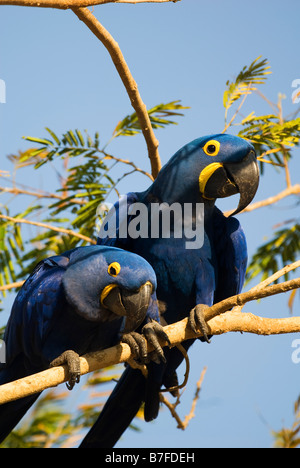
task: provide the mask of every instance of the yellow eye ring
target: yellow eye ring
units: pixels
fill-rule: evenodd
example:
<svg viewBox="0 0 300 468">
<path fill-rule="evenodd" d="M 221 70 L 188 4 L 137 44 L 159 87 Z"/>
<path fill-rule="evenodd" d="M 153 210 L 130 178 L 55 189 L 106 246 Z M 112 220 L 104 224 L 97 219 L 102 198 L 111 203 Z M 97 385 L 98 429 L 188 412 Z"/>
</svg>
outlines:
<svg viewBox="0 0 300 468">
<path fill-rule="evenodd" d="M 219 153 L 220 147 L 220 142 L 219 142 L 216 140 L 211 140 L 207 142 L 203 148 L 203 152 L 204 151 L 206 155 L 211 156 L 215 156 Z"/>
<path fill-rule="evenodd" d="M 114 277 L 118 276 L 121 270 L 121 267 L 119 263 L 117 262 L 113 262 L 108 266 L 108 270 L 107 270 L 109 275 L 113 277 Z"/>
</svg>

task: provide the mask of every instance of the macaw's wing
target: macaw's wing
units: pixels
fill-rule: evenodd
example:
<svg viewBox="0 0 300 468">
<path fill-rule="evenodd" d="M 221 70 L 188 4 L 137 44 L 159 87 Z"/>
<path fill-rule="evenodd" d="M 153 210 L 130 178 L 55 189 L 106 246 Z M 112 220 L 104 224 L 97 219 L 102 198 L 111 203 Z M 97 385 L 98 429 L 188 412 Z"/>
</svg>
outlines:
<svg viewBox="0 0 300 468">
<path fill-rule="evenodd" d="M 215 208 L 214 219 L 214 244 L 218 267 L 217 280 L 217 287 L 215 293 L 214 302 L 216 303 L 227 298 L 240 293 L 244 284 L 248 258 L 246 238 L 243 230 L 238 220 L 232 217 L 226 218 L 221 211 Z"/>
<path fill-rule="evenodd" d="M 97 242 L 98 245 L 107 245 L 122 248 L 129 250 L 128 246 L 130 242 L 127 231 L 128 224 L 131 218 L 129 214 L 130 206 L 139 201 L 137 193 L 128 193 L 127 195 L 120 198 L 110 210 L 101 226 Z"/>
<path fill-rule="evenodd" d="M 50 258 L 39 263 L 24 284 L 18 294 L 14 302 L 9 320 L 5 331 L 4 340 L 6 344 L 6 359 L 8 366 L 18 355 L 23 354 L 29 359 L 30 367 L 38 367 L 48 364 L 43 362 L 42 350 L 44 341 L 51 328 L 56 315 L 64 304 L 64 294 L 62 286 L 62 277 L 69 261 L 68 257 L 59 256 Z"/>
</svg>

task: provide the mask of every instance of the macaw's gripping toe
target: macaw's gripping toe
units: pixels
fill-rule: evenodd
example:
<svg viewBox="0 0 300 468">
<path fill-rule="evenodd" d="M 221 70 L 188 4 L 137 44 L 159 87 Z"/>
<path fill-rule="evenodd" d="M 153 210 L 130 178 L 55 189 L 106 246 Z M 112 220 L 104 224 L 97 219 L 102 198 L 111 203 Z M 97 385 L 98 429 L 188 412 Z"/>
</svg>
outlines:
<svg viewBox="0 0 300 468">
<path fill-rule="evenodd" d="M 128 344 L 130 348 L 135 360 L 140 363 L 145 364 L 149 361 L 148 356 L 147 348 L 147 344 L 145 338 L 140 334 L 136 332 L 131 332 L 133 333 L 124 334 L 122 337 L 121 342 Z"/>
<path fill-rule="evenodd" d="M 149 357 L 155 362 L 159 364 L 161 362 L 165 363 L 166 361 L 162 347 L 159 341 L 166 342 L 170 346 L 171 344 L 167 335 L 162 325 L 161 326 L 157 321 L 152 320 L 144 326 L 142 330 L 143 335 L 145 336 L 149 344 L 150 344 L 154 347 L 154 351 L 149 353 Z"/>
<path fill-rule="evenodd" d="M 203 335 L 204 340 L 208 343 L 210 343 L 210 341 L 208 337 L 209 333 L 209 328 L 206 321 L 205 316 L 205 311 L 209 308 L 207 305 L 199 304 L 193 309 L 191 311 L 188 319 L 189 325 L 194 332 L 197 333 L 201 332 Z"/>
<path fill-rule="evenodd" d="M 68 350 L 63 353 L 57 358 L 50 363 L 50 367 L 55 367 L 67 364 L 68 369 L 69 377 L 68 383 L 67 381 L 66 385 L 68 390 L 72 390 L 77 382 L 79 384 L 81 374 L 80 367 L 80 359 L 79 355 L 75 352 L 71 350 Z"/>
</svg>

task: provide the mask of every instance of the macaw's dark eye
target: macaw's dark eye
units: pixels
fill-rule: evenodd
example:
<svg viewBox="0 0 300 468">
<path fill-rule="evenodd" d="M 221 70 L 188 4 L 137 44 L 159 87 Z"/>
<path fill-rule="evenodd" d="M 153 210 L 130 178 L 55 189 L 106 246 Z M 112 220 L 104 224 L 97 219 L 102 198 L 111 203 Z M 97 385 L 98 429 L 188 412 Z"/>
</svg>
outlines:
<svg viewBox="0 0 300 468">
<path fill-rule="evenodd" d="M 216 149 L 216 146 L 212 144 L 207 147 L 207 152 L 211 154 L 214 153 L 215 153 Z"/>
<path fill-rule="evenodd" d="M 215 156 L 219 153 L 220 147 L 220 143 L 216 140 L 211 140 L 207 142 L 203 148 L 204 153 L 210 156 Z"/>
<path fill-rule="evenodd" d="M 121 267 L 119 263 L 118 262 L 114 262 L 109 265 L 108 270 L 109 275 L 115 277 L 120 273 Z"/>
</svg>

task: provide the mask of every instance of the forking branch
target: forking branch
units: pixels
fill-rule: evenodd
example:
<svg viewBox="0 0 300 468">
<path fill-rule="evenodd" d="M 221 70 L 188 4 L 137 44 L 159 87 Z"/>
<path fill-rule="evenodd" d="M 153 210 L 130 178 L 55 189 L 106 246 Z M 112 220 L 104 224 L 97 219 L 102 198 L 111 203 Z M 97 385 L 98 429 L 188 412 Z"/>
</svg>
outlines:
<svg viewBox="0 0 300 468">
<path fill-rule="evenodd" d="M 300 332 L 300 317 L 292 317 L 277 319 L 264 318 L 248 313 L 242 313 L 238 310 L 230 310 L 235 307 L 243 307 L 246 303 L 300 288 L 300 278 L 262 288 L 258 286 L 249 291 L 227 299 L 206 310 L 206 320 L 208 320 L 209 331 L 210 335 L 219 335 L 230 332 L 242 332 L 260 335 L 273 335 Z M 68 372 L 66 366 L 59 366 L 19 380 L 0 386 L 0 404 L 19 399 L 58 385 L 68 380 Z M 80 358 L 81 370 L 82 375 L 120 363 L 128 362 L 132 357 L 130 347 L 124 343 L 98 352 L 88 353 Z M 169 325 L 164 328 L 169 338 L 172 347 L 184 341 L 199 337 L 202 333 L 196 334 L 190 329 L 187 317 L 179 322 Z M 281 276 L 285 274 L 284 269 L 277 273 Z M 160 344 L 166 347 L 166 342 Z M 271 277 L 270 281 L 275 279 Z"/>
</svg>

